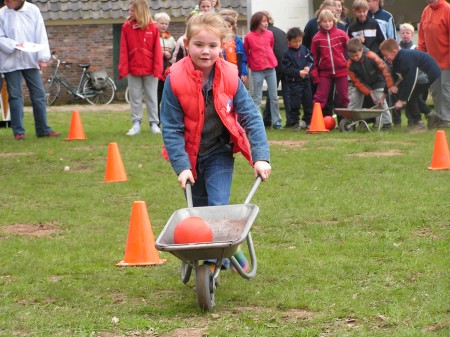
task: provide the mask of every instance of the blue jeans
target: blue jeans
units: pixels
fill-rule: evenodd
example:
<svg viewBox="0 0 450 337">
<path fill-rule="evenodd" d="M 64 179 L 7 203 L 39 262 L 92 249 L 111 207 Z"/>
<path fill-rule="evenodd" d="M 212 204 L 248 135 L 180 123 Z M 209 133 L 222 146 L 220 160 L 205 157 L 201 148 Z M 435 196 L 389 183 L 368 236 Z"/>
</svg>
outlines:
<svg viewBox="0 0 450 337">
<path fill-rule="evenodd" d="M 194 207 L 205 206 L 227 205 L 229 202 L 234 164 L 234 159 L 231 146 L 227 144 L 203 156 L 199 156 L 197 162 L 197 178 L 195 183 L 192 187 L 192 195 Z"/>
<path fill-rule="evenodd" d="M 231 191 L 232 176 L 234 168 L 234 159 L 231 146 L 227 144 L 203 156 L 199 156 L 197 162 L 197 178 L 192 188 L 193 207 L 226 205 L 229 204 L 230 193 Z M 221 269 L 227 269 L 231 266 L 228 258 L 224 258 L 222 261 Z M 207 260 L 206 263 L 216 263 L 216 260 Z"/>
<path fill-rule="evenodd" d="M 270 106 L 271 118 L 272 125 L 281 125 L 282 121 L 279 109 L 278 99 L 277 82 L 275 69 L 271 68 L 260 71 L 252 71 L 253 83 L 253 99 L 256 106 L 260 108 L 262 100 L 263 86 L 264 79 L 267 83 L 268 98 Z"/>
<path fill-rule="evenodd" d="M 11 118 L 11 124 L 14 135 L 25 133 L 23 122 L 24 110 L 24 101 L 22 91 L 22 75 L 25 80 L 29 91 L 33 110 L 36 134 L 38 136 L 45 136 L 53 130 L 47 125 L 46 102 L 45 90 L 42 81 L 39 69 L 26 69 L 24 70 L 19 70 L 7 73 L 4 73 L 5 79 L 7 84 Z"/>
</svg>

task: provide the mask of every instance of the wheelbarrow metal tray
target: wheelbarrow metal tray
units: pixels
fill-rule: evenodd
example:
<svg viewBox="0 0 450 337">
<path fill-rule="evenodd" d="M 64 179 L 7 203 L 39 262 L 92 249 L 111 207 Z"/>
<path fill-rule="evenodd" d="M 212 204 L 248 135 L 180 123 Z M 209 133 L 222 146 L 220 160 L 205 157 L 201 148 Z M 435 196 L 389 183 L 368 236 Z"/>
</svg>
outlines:
<svg viewBox="0 0 450 337">
<path fill-rule="evenodd" d="M 242 204 L 218 206 L 196 207 L 186 208 L 180 209 L 174 212 L 163 229 L 156 241 L 155 246 L 158 250 L 169 252 L 185 262 L 189 261 L 211 259 L 219 259 L 225 257 L 231 257 L 237 250 L 239 245 L 246 239 L 251 227 L 259 212 L 259 207 L 253 204 Z M 211 227 L 213 234 L 213 241 L 211 242 L 188 244 L 175 244 L 173 238 L 176 225 L 181 221 L 192 216 L 202 217 Z"/>
<path fill-rule="evenodd" d="M 364 109 L 354 109 L 340 108 L 336 108 L 335 111 L 344 118 L 345 118 L 352 121 L 360 120 L 364 120 L 372 118 L 375 118 L 390 109 L 372 109 L 368 108 Z"/>
</svg>

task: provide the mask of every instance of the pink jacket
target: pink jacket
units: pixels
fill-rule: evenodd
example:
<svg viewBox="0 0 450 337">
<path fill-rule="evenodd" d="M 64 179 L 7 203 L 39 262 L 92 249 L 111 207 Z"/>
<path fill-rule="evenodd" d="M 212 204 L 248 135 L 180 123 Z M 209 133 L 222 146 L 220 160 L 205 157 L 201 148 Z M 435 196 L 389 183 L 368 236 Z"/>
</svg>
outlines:
<svg viewBox="0 0 450 337">
<path fill-rule="evenodd" d="M 119 73 L 119 79 L 125 77 L 129 74 L 136 76 L 147 76 L 151 75 L 162 79 L 163 69 L 162 47 L 160 43 L 159 32 L 156 24 L 152 23 L 144 30 L 139 27 L 136 22 L 127 20 L 122 27 L 120 46 L 120 55 L 118 67 Z"/>
<path fill-rule="evenodd" d="M 277 60 L 273 51 L 274 41 L 273 33 L 269 30 L 261 31 L 257 30 L 248 33 L 245 37 L 244 42 L 244 49 L 247 56 L 247 60 L 249 68 L 253 71 L 261 71 L 267 69 L 275 68 L 278 64 Z"/>
<path fill-rule="evenodd" d="M 326 31 L 322 29 L 317 32 L 312 41 L 311 50 L 314 60 L 314 66 L 311 73 L 314 83 L 318 83 L 318 77 L 327 77 L 336 78 L 348 76 L 347 65 L 347 50 L 346 45 L 349 38 L 345 32 L 335 27 L 330 30 Z"/>
<path fill-rule="evenodd" d="M 426 52 L 432 56 L 442 70 L 450 69 L 450 4 L 444 0 L 440 0 L 436 5 L 432 6 L 428 5 L 424 10 L 422 14 L 418 32 L 418 45 L 417 49 Z"/>
</svg>

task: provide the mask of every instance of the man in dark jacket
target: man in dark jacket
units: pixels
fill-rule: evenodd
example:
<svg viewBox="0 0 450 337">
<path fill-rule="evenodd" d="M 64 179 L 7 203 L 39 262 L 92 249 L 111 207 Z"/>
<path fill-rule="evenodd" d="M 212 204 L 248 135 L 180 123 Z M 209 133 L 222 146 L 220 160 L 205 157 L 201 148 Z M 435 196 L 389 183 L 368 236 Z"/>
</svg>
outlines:
<svg viewBox="0 0 450 337">
<path fill-rule="evenodd" d="M 281 81 L 282 94 L 285 111 L 290 111 L 289 94 L 288 89 L 284 82 L 284 75 L 281 67 L 283 54 L 287 47 L 286 33 L 279 28 L 273 25 L 274 21 L 272 16 L 267 12 L 265 12 L 269 20 L 268 30 L 272 31 L 274 38 L 274 43 L 273 50 L 278 63 L 278 65 L 275 69 L 276 71 L 277 83 L 277 87 Z M 266 127 L 272 126 L 271 117 L 270 105 L 266 103 L 263 113 L 263 117 L 264 123 Z M 288 124 L 288 121 L 286 126 L 294 126 Z M 267 102 L 269 101 L 269 97 L 267 97 Z"/>
</svg>

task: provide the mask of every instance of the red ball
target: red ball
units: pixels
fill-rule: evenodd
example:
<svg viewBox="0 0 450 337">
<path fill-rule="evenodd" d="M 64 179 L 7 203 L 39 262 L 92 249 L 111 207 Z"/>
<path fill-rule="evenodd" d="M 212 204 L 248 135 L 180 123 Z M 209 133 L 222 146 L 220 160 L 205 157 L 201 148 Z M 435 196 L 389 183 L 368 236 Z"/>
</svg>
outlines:
<svg viewBox="0 0 450 337">
<path fill-rule="evenodd" d="M 181 220 L 176 226 L 174 232 L 174 244 L 184 244 L 206 242 L 213 242 L 213 234 L 211 228 L 207 222 L 203 218 L 192 216 Z"/>
<path fill-rule="evenodd" d="M 333 130 L 335 128 L 336 124 L 335 119 L 331 116 L 326 116 L 323 118 L 325 127 L 328 130 Z"/>
</svg>

